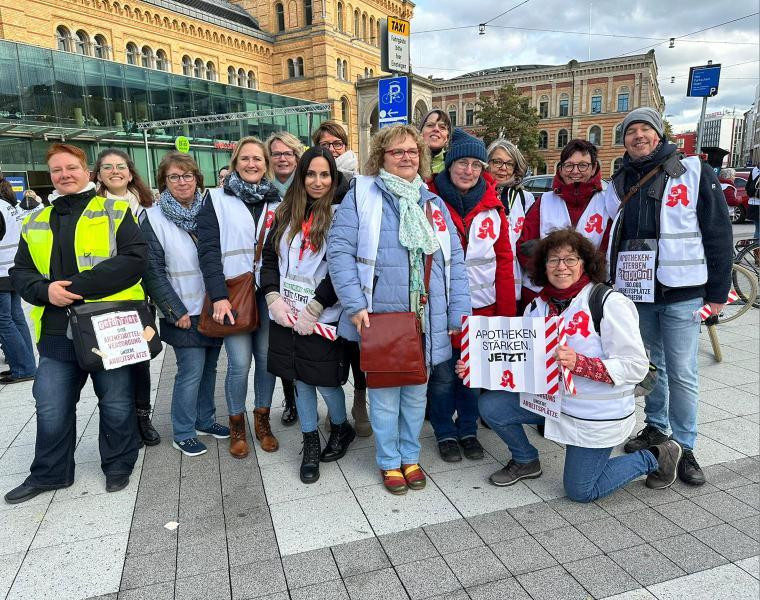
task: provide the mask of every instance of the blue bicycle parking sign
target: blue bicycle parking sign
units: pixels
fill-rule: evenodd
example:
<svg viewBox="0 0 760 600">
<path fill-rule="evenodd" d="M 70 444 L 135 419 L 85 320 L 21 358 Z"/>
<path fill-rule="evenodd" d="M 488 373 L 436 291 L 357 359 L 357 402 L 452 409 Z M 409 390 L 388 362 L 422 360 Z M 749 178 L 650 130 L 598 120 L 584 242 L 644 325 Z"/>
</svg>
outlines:
<svg viewBox="0 0 760 600">
<path fill-rule="evenodd" d="M 380 128 L 399 123 L 403 124 L 408 123 L 408 77 L 395 77 L 393 78 L 382 79 L 378 81 L 378 106 L 379 124 Z"/>
</svg>

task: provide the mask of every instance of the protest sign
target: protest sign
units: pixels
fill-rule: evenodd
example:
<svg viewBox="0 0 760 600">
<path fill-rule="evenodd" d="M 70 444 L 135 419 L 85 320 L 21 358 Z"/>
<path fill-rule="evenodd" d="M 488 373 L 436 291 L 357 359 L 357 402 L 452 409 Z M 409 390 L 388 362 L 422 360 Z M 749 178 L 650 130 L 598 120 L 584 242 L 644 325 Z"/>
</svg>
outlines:
<svg viewBox="0 0 760 600">
<path fill-rule="evenodd" d="M 291 276 L 287 276 L 282 279 L 282 298 L 288 305 L 293 313 L 298 314 L 315 295 L 315 289 L 314 282 L 310 279 Z"/>
<path fill-rule="evenodd" d="M 550 395 L 546 394 L 536 395 L 534 394 L 520 393 L 520 403 L 521 407 L 529 411 L 554 421 L 559 421 L 561 409 L 561 397 L 558 395 Z"/>
<path fill-rule="evenodd" d="M 653 303 L 655 292 L 655 277 L 657 241 L 649 239 L 635 239 L 624 241 L 622 250 L 618 253 L 615 271 L 614 288 L 635 302 Z"/>
<path fill-rule="evenodd" d="M 138 311 L 122 311 L 120 312 L 112 312 L 92 317 L 92 322 L 98 346 L 96 353 L 103 359 L 104 369 L 109 370 L 144 361 L 150 360 L 151 356 L 148 344 L 143 334 L 143 327 Z"/>
</svg>

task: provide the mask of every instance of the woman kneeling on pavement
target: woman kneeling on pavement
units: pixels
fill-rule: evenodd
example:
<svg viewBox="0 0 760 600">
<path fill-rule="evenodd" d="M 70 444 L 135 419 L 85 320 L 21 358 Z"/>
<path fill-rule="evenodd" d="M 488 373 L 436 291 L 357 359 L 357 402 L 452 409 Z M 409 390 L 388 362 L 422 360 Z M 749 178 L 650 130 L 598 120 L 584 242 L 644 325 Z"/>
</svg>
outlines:
<svg viewBox="0 0 760 600">
<path fill-rule="evenodd" d="M 613 492 L 641 475 L 647 475 L 646 486 L 655 489 L 666 488 L 674 482 L 682 448 L 673 440 L 630 454 L 609 458 L 614 447 L 628 439 L 636 424 L 634 393 L 635 386 L 647 375 L 649 362 L 639 333 L 637 312 L 633 303 L 620 293 L 610 292 L 603 305 L 603 314 L 598 333 L 592 321 L 589 299 L 593 288 L 606 279 L 605 259 L 584 236 L 570 229 L 561 229 L 553 232 L 537 244 L 532 279 L 542 287 L 540 294 L 526 309 L 525 317 L 562 316 L 567 324 L 568 344 L 559 346 L 556 354 L 559 364 L 572 372 L 577 393 L 571 396 L 561 388 L 561 413 L 558 421 L 546 419 L 521 407 L 519 393 L 488 390 L 480 398 L 480 414 L 507 445 L 512 456 L 506 467 L 491 475 L 490 482 L 497 486 L 510 486 L 523 479 L 538 478 L 542 472 L 537 449 L 528 441 L 523 424 L 545 424 L 545 437 L 566 446 L 563 482 L 568 498 L 580 502 L 590 502 Z M 456 369 L 463 374 L 463 363 L 459 362 Z"/>
<path fill-rule="evenodd" d="M 428 191 L 422 178 L 429 175 L 429 153 L 417 131 L 412 126 L 397 125 L 380 130 L 373 138 L 365 177 L 358 176 L 338 209 L 329 237 L 327 251 L 330 275 L 336 292 L 344 309 L 337 333 L 349 340 L 358 341 L 363 327 L 370 327 L 369 313 L 412 312 L 422 318 L 426 364 L 429 368 L 448 360 L 452 354 L 449 332 L 461 329 L 462 316 L 469 313 L 470 304 L 461 246 L 449 214 L 440 198 Z M 427 385 L 423 384 L 369 389 L 370 419 L 376 442 L 376 458 L 386 489 L 395 494 L 405 494 L 408 488 L 421 489 L 425 484 L 425 476 L 418 463 L 420 451 L 419 436 L 424 418 Z M 433 255 L 428 289 L 424 289 L 424 255 Z M 437 225 L 433 231 L 424 213 L 428 206 Z"/>
<path fill-rule="evenodd" d="M 198 332 L 197 327 L 205 296 L 205 288 L 196 250 L 197 234 L 197 215 L 202 205 L 201 196 L 203 177 L 195 161 L 187 154 L 172 151 L 163 158 L 158 168 L 157 183 L 160 194 L 158 202 L 140 214 L 140 227 L 149 248 L 149 261 L 144 280 L 147 291 L 160 310 L 160 335 L 162 340 L 174 348 L 177 364 L 177 373 L 174 383 L 171 408 L 173 432 L 173 446 L 187 456 L 196 456 L 205 453 L 208 448 L 196 436 L 211 435 L 219 440 L 229 438 L 229 429 L 215 422 L 215 408 L 214 395 L 218 359 L 222 342 L 221 338 L 210 338 Z"/>
<path fill-rule="evenodd" d="M 487 316 L 514 316 L 516 311 L 513 258 L 510 242 L 509 227 L 504 208 L 495 191 L 493 177 L 485 172 L 486 148 L 483 142 L 460 129 L 455 129 L 445 159 L 446 168 L 428 183 L 429 189 L 444 200 L 461 241 L 464 252 L 473 314 Z M 480 389 L 466 387 L 456 376 L 454 368 L 461 352 L 459 336 L 452 336 L 452 358 L 434 368 L 429 381 L 430 422 L 433 427 L 441 458 L 447 462 L 461 462 L 460 446 L 465 457 L 470 460 L 481 460 L 485 454 L 477 436 L 478 400 Z"/>
<path fill-rule="evenodd" d="M 284 379 L 295 380 L 296 400 L 303 436 L 303 450 L 300 476 L 302 483 L 315 483 L 319 478 L 319 462 L 331 462 L 343 457 L 356 434 L 346 418 L 345 398 L 342 386 L 347 381 L 348 367 L 341 338 L 331 341 L 319 335 L 314 328 L 320 324 L 336 325 L 343 310 L 332 286 L 325 257 L 328 231 L 332 223 L 338 185 L 343 180 L 329 151 L 318 146 L 306 151 L 298 163 L 293 182 L 276 212 L 273 231 L 264 248 L 261 281 L 271 318 L 267 364 L 270 372 Z M 321 453 L 317 408 L 317 389 L 330 410 L 331 432 L 326 447 Z"/>
</svg>

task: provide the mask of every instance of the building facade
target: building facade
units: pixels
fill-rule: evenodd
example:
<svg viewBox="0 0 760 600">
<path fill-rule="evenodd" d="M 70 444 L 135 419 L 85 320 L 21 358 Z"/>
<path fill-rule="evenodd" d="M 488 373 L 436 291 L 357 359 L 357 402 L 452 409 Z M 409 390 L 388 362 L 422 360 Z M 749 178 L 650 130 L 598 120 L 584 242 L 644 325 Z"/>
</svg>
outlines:
<svg viewBox="0 0 760 600">
<path fill-rule="evenodd" d="M 702 147 L 719 147 L 729 152 L 723 159 L 723 166 L 744 166 L 741 158 L 744 127 L 744 116 L 742 112 L 733 109 L 706 114 L 704 121 L 704 129 L 702 137 Z"/>
<path fill-rule="evenodd" d="M 678 151 L 688 156 L 695 155 L 696 153 L 696 139 L 697 135 L 695 131 L 688 131 L 680 133 L 674 135 L 674 143 L 678 146 Z"/>
<path fill-rule="evenodd" d="M 528 97 L 539 114 L 539 148 L 544 164 L 533 165 L 534 173 L 554 172 L 562 149 L 571 138 L 584 138 L 598 146 L 603 176 L 608 177 L 619 165 L 623 155 L 622 122 L 627 113 L 636 108 L 646 106 L 664 112 L 664 101 L 657 82 L 657 67 L 654 50 L 646 54 L 584 62 L 573 60 L 565 65 L 522 65 L 483 70 L 446 80 L 435 80 L 437 88 L 433 96 L 433 107 L 446 111 L 456 124 L 477 134 L 477 102 L 480 97 L 490 95 L 507 84 L 513 84 L 521 95 Z"/>
<path fill-rule="evenodd" d="M 406 0 L 153 0 L 0 0 L 0 33 L 3 76 L 0 84 L 4 101 L 0 107 L 0 161 L 7 170 L 38 170 L 40 142 L 63 139 L 75 140 L 92 154 L 99 148 L 122 144 L 130 150 L 138 164 L 155 164 L 155 157 L 166 151 L 177 135 L 189 135 L 193 150 L 209 149 L 211 158 L 198 154 L 208 175 L 229 156 L 231 143 L 246 133 L 264 136 L 275 129 L 288 129 L 307 141 L 310 128 L 325 118 L 335 118 L 344 122 L 352 146 L 359 147 L 357 81 L 380 74 L 380 21 L 390 15 L 411 19 L 414 4 Z M 282 107 L 306 106 L 312 103 L 327 104 L 327 109 L 305 115 L 276 116 L 221 125 L 187 125 L 150 130 L 145 144 L 134 123 Z"/>
</svg>

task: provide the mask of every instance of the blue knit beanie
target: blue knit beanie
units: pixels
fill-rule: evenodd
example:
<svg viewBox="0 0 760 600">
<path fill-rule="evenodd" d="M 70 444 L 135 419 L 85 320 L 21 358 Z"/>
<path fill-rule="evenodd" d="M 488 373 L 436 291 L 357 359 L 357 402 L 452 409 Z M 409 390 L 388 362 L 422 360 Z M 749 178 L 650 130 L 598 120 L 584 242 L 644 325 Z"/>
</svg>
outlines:
<svg viewBox="0 0 760 600">
<path fill-rule="evenodd" d="M 455 128 L 452 134 L 449 146 L 446 152 L 445 159 L 445 165 L 448 170 L 453 162 L 461 158 L 475 158 L 485 163 L 487 159 L 486 147 L 484 142 L 473 136 L 461 129 Z"/>
</svg>

